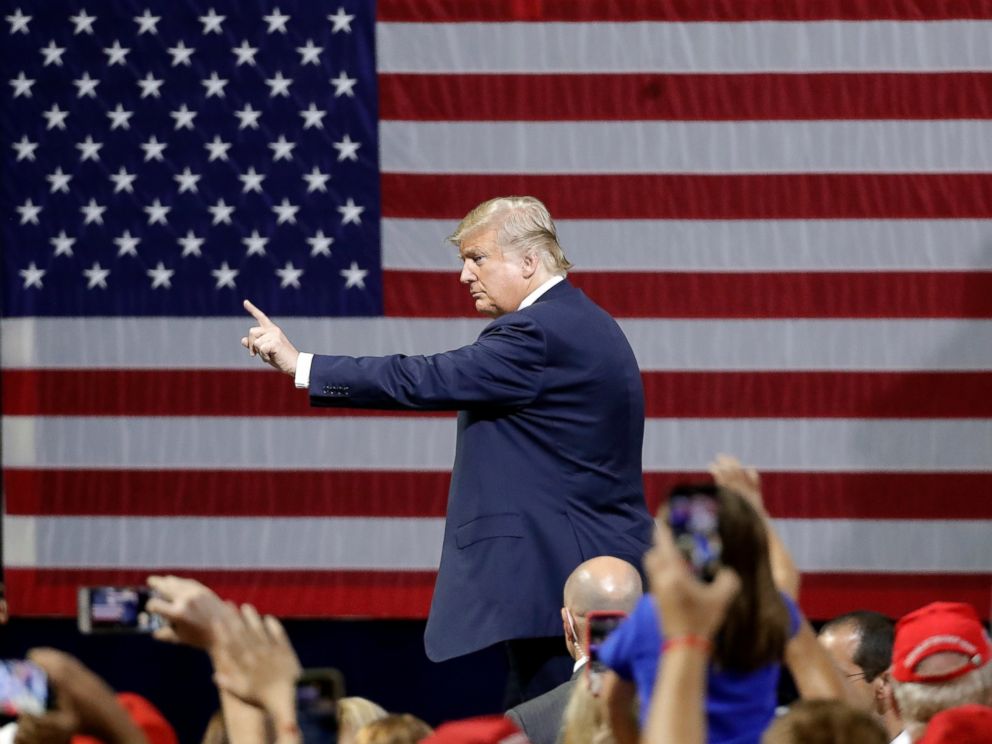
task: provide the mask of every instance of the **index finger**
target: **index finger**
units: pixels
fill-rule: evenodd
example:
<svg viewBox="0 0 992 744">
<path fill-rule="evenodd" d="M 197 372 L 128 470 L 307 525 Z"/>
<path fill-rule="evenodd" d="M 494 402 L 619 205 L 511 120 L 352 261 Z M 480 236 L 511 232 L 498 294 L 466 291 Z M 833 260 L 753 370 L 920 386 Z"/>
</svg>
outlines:
<svg viewBox="0 0 992 744">
<path fill-rule="evenodd" d="M 249 300 L 245 299 L 243 303 L 244 309 L 249 313 L 263 326 L 272 326 L 274 324 L 263 311 L 258 308 Z"/>
</svg>

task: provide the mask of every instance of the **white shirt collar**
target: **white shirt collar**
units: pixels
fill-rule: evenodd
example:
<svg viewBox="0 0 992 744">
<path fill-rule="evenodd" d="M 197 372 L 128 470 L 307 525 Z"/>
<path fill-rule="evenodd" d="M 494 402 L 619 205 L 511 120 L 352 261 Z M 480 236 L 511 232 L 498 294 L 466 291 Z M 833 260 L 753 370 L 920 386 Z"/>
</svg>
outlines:
<svg viewBox="0 0 992 744">
<path fill-rule="evenodd" d="M 546 281 L 524 298 L 517 309 L 521 310 L 533 304 L 540 297 L 551 288 L 565 279 L 565 276 L 554 276 Z"/>
</svg>

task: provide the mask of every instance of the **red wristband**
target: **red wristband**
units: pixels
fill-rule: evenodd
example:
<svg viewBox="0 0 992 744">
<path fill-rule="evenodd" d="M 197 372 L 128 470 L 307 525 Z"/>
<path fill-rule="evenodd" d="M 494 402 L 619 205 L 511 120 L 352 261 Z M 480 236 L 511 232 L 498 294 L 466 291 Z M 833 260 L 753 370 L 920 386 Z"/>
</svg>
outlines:
<svg viewBox="0 0 992 744">
<path fill-rule="evenodd" d="M 675 648 L 684 647 L 696 648 L 702 650 L 705 654 L 710 654 L 713 649 L 713 643 L 708 639 L 699 635 L 688 634 L 668 639 L 663 643 L 662 650 L 663 653 Z"/>
</svg>

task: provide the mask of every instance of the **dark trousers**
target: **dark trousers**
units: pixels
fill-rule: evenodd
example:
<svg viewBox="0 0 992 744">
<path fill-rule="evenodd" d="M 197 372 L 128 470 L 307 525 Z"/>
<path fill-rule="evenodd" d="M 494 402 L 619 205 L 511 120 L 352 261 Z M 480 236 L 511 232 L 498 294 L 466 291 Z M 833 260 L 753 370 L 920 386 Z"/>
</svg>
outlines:
<svg viewBox="0 0 992 744">
<path fill-rule="evenodd" d="M 508 674 L 507 685 L 504 697 L 504 709 L 508 709 L 540 695 L 570 679 L 574 662 L 568 653 L 563 636 L 509 640 L 505 642 L 508 661 Z"/>
</svg>

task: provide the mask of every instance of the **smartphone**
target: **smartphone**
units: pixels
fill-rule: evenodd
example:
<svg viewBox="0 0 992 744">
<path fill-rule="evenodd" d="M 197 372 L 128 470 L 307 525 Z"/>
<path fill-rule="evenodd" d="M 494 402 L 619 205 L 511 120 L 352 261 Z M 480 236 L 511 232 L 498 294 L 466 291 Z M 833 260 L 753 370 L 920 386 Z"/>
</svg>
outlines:
<svg viewBox="0 0 992 744">
<path fill-rule="evenodd" d="M 339 670 L 333 668 L 305 669 L 296 685 L 296 698 L 297 720 L 303 741 L 336 742 L 338 729 L 337 703 L 344 693 L 343 676 Z"/>
<path fill-rule="evenodd" d="M 150 633 L 164 625 L 162 617 L 146 611 L 146 604 L 153 595 L 151 588 L 143 586 L 121 587 L 99 586 L 101 587 L 81 587 L 78 591 L 77 611 L 78 627 L 83 634 L 98 633 Z"/>
<path fill-rule="evenodd" d="M 589 660 L 586 665 L 586 676 L 587 684 L 594 696 L 598 696 L 602 685 L 602 675 L 608 668 L 600 661 L 599 651 L 609 634 L 626 619 L 627 614 L 619 611 L 592 611 L 586 617 L 586 647 Z"/>
<path fill-rule="evenodd" d="M 0 660 L 0 716 L 14 718 L 21 714 L 40 715 L 52 706 L 46 673 L 42 668 L 30 661 L 22 660 Z"/>
<path fill-rule="evenodd" d="M 668 523 L 673 535 L 674 541 L 697 577 L 704 582 L 712 581 L 721 565 L 722 544 L 719 534 L 717 487 L 709 484 L 675 486 L 670 493 L 668 505 Z"/>
</svg>

